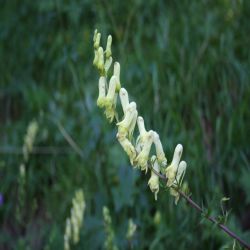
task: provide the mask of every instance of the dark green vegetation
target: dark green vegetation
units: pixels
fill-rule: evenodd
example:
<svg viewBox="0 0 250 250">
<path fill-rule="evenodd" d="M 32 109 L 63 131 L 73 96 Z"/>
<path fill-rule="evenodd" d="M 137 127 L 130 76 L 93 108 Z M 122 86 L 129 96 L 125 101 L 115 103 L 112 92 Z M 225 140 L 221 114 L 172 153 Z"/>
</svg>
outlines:
<svg viewBox="0 0 250 250">
<path fill-rule="evenodd" d="M 122 249 L 127 249 L 129 244 L 125 238 L 129 217 L 138 225 L 132 244 L 135 249 L 218 249 L 226 245 L 232 246 L 233 241 L 208 222 L 201 221 L 200 215 L 182 201 L 176 207 L 168 193 L 161 190 L 157 202 L 147 186 L 148 177 L 130 167 L 126 156 L 115 138 L 115 126 L 108 124 L 102 113 L 96 106 L 98 91 L 98 75 L 92 64 L 93 57 L 92 36 L 96 27 L 104 34 L 113 34 L 113 57 L 121 63 L 121 82 L 131 95 L 132 100 L 136 100 L 140 114 L 144 117 L 147 127 L 156 130 L 160 135 L 170 163 L 175 145 L 182 142 L 184 149 L 183 158 L 189 163 L 185 179 L 188 183 L 194 200 L 208 208 L 213 215 L 221 215 L 220 201 L 223 196 L 232 198 L 224 204 L 227 210 L 232 209 L 226 224 L 248 242 L 250 238 L 250 105 L 250 28 L 250 0 L 186 1 L 84 1 L 48 0 L 36 1 L 0 0 L 0 177 L 0 191 L 5 199 L 0 207 L 0 249 L 62 249 L 65 221 L 70 213 L 71 201 L 77 188 L 83 188 L 87 204 L 80 242 L 74 249 L 100 249 L 105 239 L 102 214 L 102 206 L 110 207 L 117 244 Z M 28 125 L 34 118 L 38 121 L 39 128 L 34 151 L 26 165 L 26 176 L 21 213 L 17 216 L 20 197 L 19 166 L 23 160 L 22 149 L 23 141 Z M 80 150 L 72 147 L 65 138 L 65 131 L 70 135 Z M 106 38 L 101 43 L 106 45 Z"/>
</svg>

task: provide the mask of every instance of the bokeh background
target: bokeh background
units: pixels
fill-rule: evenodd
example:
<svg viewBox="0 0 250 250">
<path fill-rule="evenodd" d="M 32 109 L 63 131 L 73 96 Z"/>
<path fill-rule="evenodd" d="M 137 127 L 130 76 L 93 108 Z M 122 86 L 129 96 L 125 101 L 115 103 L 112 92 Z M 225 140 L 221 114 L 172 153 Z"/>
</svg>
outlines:
<svg viewBox="0 0 250 250">
<path fill-rule="evenodd" d="M 221 214 L 221 197 L 231 197 L 223 206 L 230 214 L 226 224 L 248 242 L 250 238 L 250 88 L 249 76 L 250 62 L 250 0 L 191 1 L 131 0 L 127 1 L 53 0 L 32 1 L 0 0 L 0 18 L 0 216 L 0 249 L 62 249 L 66 218 L 69 217 L 75 191 L 80 188 L 84 191 L 86 203 L 83 225 L 80 232 L 80 242 L 71 249 L 102 249 L 106 238 L 102 210 L 104 205 L 110 209 L 116 245 L 121 249 L 222 249 L 226 246 L 232 247 L 234 241 L 206 221 L 182 200 L 177 207 L 167 192 L 160 191 L 157 203 L 147 185 L 149 176 L 132 169 L 126 156 L 115 138 L 116 130 L 114 124 L 109 124 L 100 110 L 96 106 L 98 91 L 98 74 L 92 65 L 93 57 L 92 35 L 96 27 L 103 33 L 102 43 L 105 47 L 108 33 L 113 36 L 113 58 L 121 63 L 121 81 L 137 104 L 139 112 L 145 119 L 147 128 L 151 128 L 160 133 L 169 162 L 176 144 L 182 143 L 184 147 L 183 159 L 187 160 L 188 168 L 185 179 L 188 183 L 193 199 L 217 216 Z M 38 130 L 31 153 L 25 165 L 25 176 L 21 179 L 22 171 L 24 138 L 31 121 L 37 122 Z M 125 238 L 129 219 L 138 226 L 131 242 Z"/>
</svg>

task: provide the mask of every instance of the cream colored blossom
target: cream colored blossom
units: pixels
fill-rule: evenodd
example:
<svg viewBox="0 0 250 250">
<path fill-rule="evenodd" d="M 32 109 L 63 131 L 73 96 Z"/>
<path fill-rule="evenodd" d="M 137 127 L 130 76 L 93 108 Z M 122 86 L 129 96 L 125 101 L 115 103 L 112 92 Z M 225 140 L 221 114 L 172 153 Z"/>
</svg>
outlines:
<svg viewBox="0 0 250 250">
<path fill-rule="evenodd" d="M 174 182 L 176 177 L 177 171 L 181 157 L 183 149 L 182 145 L 180 144 L 178 144 L 175 149 L 173 157 L 171 164 L 167 167 L 166 172 L 166 177 L 168 178 L 167 185 L 169 188 Z"/>
<path fill-rule="evenodd" d="M 180 187 L 185 174 L 187 165 L 185 161 L 181 161 L 178 167 L 176 176 L 175 181 L 174 181 L 171 188 L 170 189 L 170 194 L 174 196 L 175 198 L 175 203 L 176 205 L 178 201 L 180 196 L 178 192 L 173 188 L 172 187 L 178 187 L 178 186 Z"/>
<path fill-rule="evenodd" d="M 155 197 L 155 200 L 157 200 L 157 195 L 159 191 L 159 176 L 154 173 L 155 172 L 151 170 L 151 176 L 148 182 L 148 184 L 150 188 L 150 190 L 154 193 Z M 154 154 L 151 158 L 151 162 L 154 170 L 159 173 L 160 172 L 160 168 L 155 155 Z"/>
<path fill-rule="evenodd" d="M 125 137 L 121 136 L 123 137 L 121 137 L 118 132 L 117 134 L 117 138 L 122 147 L 129 157 L 131 165 L 135 166 L 134 165 L 134 161 L 136 157 L 136 152 L 134 147 L 130 141 Z"/>
<path fill-rule="evenodd" d="M 104 70 L 104 55 L 103 48 L 101 47 L 99 47 L 97 53 L 98 53 L 97 57 L 98 57 L 97 66 L 98 70 L 99 68 L 100 74 L 103 74 Z"/>
<path fill-rule="evenodd" d="M 127 137 L 130 130 L 131 130 L 131 126 L 135 125 L 133 123 L 134 117 L 137 117 L 136 104 L 135 102 L 131 102 L 127 107 L 124 118 L 121 122 L 117 123 L 118 129 L 118 133 L 120 137 Z"/>
<path fill-rule="evenodd" d="M 143 143 L 143 147 L 141 151 L 136 158 L 135 162 L 136 162 L 139 167 L 140 165 L 141 171 L 146 170 L 146 173 L 148 168 L 147 164 L 151 147 L 151 146 L 153 142 L 153 135 L 154 135 L 152 130 L 151 130 L 145 134 L 143 138 L 144 142 Z"/>
<path fill-rule="evenodd" d="M 111 57 L 112 54 L 111 49 L 112 41 L 112 37 L 113 36 L 109 35 L 107 40 L 106 51 L 105 49 L 106 57 L 107 59 Z"/>
<path fill-rule="evenodd" d="M 146 131 L 144 123 L 144 119 L 140 116 L 138 116 L 137 121 L 137 123 L 139 131 L 139 135 L 136 141 L 136 149 L 137 153 L 140 153 L 142 151 L 144 144 L 147 139 L 147 136 L 146 136 L 148 132 Z"/>
<path fill-rule="evenodd" d="M 97 106 L 101 108 L 103 108 L 105 106 L 106 94 L 106 78 L 103 76 L 102 75 L 99 79 L 99 95 L 97 101 Z"/>
<path fill-rule="evenodd" d="M 129 99 L 127 91 L 125 88 L 121 88 L 119 92 L 120 99 L 122 107 L 124 114 L 126 113 L 127 108 L 129 104 Z"/>
<path fill-rule="evenodd" d="M 94 41 L 94 49 L 98 50 L 98 49 L 100 45 L 101 34 L 96 32 L 98 31 L 96 30 L 94 34 L 94 39 L 93 37 Z"/>
<path fill-rule="evenodd" d="M 165 154 L 163 150 L 162 144 L 160 140 L 159 136 L 155 131 L 154 134 L 154 143 L 156 151 L 157 159 L 161 167 L 165 167 L 167 164 L 167 160 L 165 156 Z"/>
<path fill-rule="evenodd" d="M 116 85 L 116 77 L 114 76 L 112 76 L 110 80 L 109 85 L 107 96 L 106 96 L 104 104 L 105 110 L 105 114 L 108 120 L 111 122 L 113 121 L 115 115 L 116 101 L 116 95 L 115 91 Z"/>
<path fill-rule="evenodd" d="M 114 73 L 112 73 L 116 76 L 117 80 L 116 91 L 119 92 L 121 88 L 120 79 L 120 66 L 119 62 L 115 62 L 114 65 Z"/>
</svg>

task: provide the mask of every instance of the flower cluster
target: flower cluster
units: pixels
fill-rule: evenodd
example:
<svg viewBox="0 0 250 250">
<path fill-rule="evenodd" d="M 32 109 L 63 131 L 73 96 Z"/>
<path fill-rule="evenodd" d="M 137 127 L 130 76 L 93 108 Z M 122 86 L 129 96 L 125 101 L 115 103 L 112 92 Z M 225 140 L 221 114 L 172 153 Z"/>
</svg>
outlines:
<svg viewBox="0 0 250 250">
<path fill-rule="evenodd" d="M 104 248 L 108 250 L 118 250 L 118 248 L 115 243 L 115 236 L 114 231 L 112 225 L 112 221 L 109 209 L 107 208 L 109 207 L 104 206 L 103 209 L 104 228 L 105 229 L 106 237 L 104 244 Z"/>
<path fill-rule="evenodd" d="M 75 194 L 75 196 L 72 201 L 71 216 L 70 218 L 67 218 L 66 223 L 64 238 L 64 248 L 65 250 L 69 250 L 70 248 L 70 241 L 74 242 L 72 243 L 74 244 L 78 243 L 79 239 L 80 228 L 81 228 L 83 221 L 83 217 L 86 205 L 85 202 L 84 195 L 82 190 L 77 190 Z"/>
<path fill-rule="evenodd" d="M 100 44 L 101 35 L 96 29 L 95 31 L 93 40 L 94 44 L 94 52 L 95 54 L 93 63 L 100 73 L 99 84 L 99 95 L 97 101 L 98 107 L 102 108 L 108 120 L 112 122 L 115 117 L 118 122 L 116 123 L 118 131 L 116 136 L 120 144 L 129 157 L 131 165 L 143 171 L 147 172 L 149 166 L 151 166 L 151 176 L 148 182 L 149 187 L 155 195 L 155 200 L 159 191 L 159 176 L 155 173 L 161 173 L 165 175 L 167 179 L 167 185 L 170 189 L 170 194 L 174 196 L 176 204 L 180 196 L 176 190 L 180 186 L 186 170 L 187 165 L 185 161 L 180 161 L 183 149 L 182 145 L 178 144 L 175 149 L 173 159 L 170 165 L 167 165 L 167 161 L 159 135 L 154 130 L 146 130 L 143 117 L 138 116 L 137 106 L 135 102 L 129 100 L 129 95 L 125 88 L 121 88 L 120 79 L 120 64 L 117 62 L 114 63 L 113 75 L 111 76 L 108 85 L 108 70 L 112 64 L 111 49 L 112 37 L 108 35 L 106 50 L 104 51 Z M 116 111 L 117 101 L 117 96 L 119 95 L 124 117 L 119 121 L 118 115 Z M 133 136 L 137 124 L 139 134 L 134 144 Z M 151 150 L 153 144 L 155 148 L 155 155 L 151 155 Z"/>
</svg>

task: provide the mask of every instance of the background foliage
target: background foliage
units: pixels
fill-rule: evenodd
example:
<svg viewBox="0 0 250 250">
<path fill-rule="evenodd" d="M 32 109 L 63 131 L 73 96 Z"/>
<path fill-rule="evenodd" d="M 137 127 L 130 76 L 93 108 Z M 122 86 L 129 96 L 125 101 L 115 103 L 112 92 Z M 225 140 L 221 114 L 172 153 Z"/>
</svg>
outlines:
<svg viewBox="0 0 250 250">
<path fill-rule="evenodd" d="M 127 1 L 53 0 L 34 1 L 0 0 L 0 127 L 0 153 L 0 171 L 1 181 L 0 190 L 3 200 L 0 206 L 0 249 L 62 249 L 65 221 L 70 212 L 71 202 L 76 188 L 83 188 L 87 204 L 80 242 L 74 249 L 101 249 L 106 239 L 101 208 L 105 205 L 110 209 L 117 247 L 127 250 L 131 245 L 136 249 L 219 249 L 226 245 L 232 245 L 232 240 L 206 222 L 201 221 L 201 217 L 182 201 L 176 207 L 167 193 L 161 191 L 157 203 L 147 185 L 148 176 L 130 168 L 128 160 L 115 138 L 115 126 L 108 124 L 102 113 L 96 106 L 98 75 L 92 64 L 93 57 L 92 40 L 93 31 L 97 27 L 104 35 L 113 34 L 113 57 L 121 63 L 121 84 L 127 88 L 132 100 L 136 100 L 139 112 L 145 119 L 147 127 L 155 130 L 160 134 L 170 162 L 176 143 L 184 144 L 184 159 L 188 162 L 187 178 L 194 200 L 208 208 L 214 216 L 221 214 L 220 199 L 224 196 L 232 198 L 226 204 L 226 209 L 232 209 L 227 224 L 246 240 L 250 238 L 250 159 L 249 136 L 250 112 L 249 108 L 250 98 L 249 70 L 250 66 L 250 42 L 249 37 L 250 1 L 245 0 L 191 1 L 131 0 Z M 19 184 L 19 166 L 23 159 L 22 151 L 23 139 L 29 123 L 35 119 L 39 127 L 33 153 L 26 165 L 26 180 L 24 186 L 23 207 L 18 217 L 16 212 L 20 199 Z M 131 243 L 125 237 L 130 217 L 138 227 Z M 75 146 L 69 139 L 69 135 L 74 140 Z"/>
</svg>

